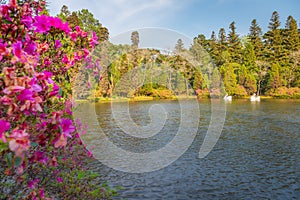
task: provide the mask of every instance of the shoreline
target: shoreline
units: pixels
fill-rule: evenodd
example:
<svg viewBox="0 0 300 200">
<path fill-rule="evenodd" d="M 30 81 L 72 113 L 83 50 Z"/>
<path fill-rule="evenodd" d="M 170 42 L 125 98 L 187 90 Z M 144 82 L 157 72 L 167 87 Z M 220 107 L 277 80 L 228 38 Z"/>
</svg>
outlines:
<svg viewBox="0 0 300 200">
<path fill-rule="evenodd" d="M 140 96 L 131 98 L 123 97 L 115 97 L 111 98 L 105 97 L 95 97 L 94 99 L 96 103 L 100 103 L 119 102 L 134 102 L 145 101 L 164 100 L 169 100 L 167 101 L 173 100 L 182 99 L 180 100 L 189 99 L 208 100 L 213 99 L 224 99 L 222 98 L 208 98 L 205 96 L 206 97 L 188 96 L 174 96 L 171 98 L 158 98 L 147 96 Z M 288 98 L 269 96 L 261 96 L 259 97 L 263 100 L 270 99 L 291 100 L 300 100 L 300 98 Z M 251 96 L 248 96 L 244 97 L 238 97 L 234 98 L 233 96 L 233 100 L 242 100 L 250 99 Z M 94 101 L 91 99 L 82 99 L 78 100 L 75 100 L 75 102 L 89 102 Z"/>
</svg>

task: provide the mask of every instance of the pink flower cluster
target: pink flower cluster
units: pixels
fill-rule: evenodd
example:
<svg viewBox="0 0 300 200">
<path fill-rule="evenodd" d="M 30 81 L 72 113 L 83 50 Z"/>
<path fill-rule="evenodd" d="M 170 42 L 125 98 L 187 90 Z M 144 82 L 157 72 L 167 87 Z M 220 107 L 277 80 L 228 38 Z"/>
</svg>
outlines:
<svg viewBox="0 0 300 200">
<path fill-rule="evenodd" d="M 31 163 L 40 163 L 51 166 L 56 166 L 57 162 L 56 158 L 61 149 L 67 148 L 72 149 L 71 146 L 75 144 L 81 144 L 77 129 L 72 119 L 72 104 L 67 89 L 71 84 L 68 78 L 70 74 L 68 70 L 78 67 L 81 63 L 90 59 L 90 52 L 97 43 L 97 37 L 95 33 L 88 34 L 77 27 L 73 30 L 59 18 L 45 15 L 38 15 L 44 9 L 45 3 L 43 0 L 35 0 L 27 1 L 19 5 L 16 0 L 11 0 L 9 4 L 0 6 L 0 36 L 1 34 L 0 44 L 0 144 L 6 144 L 8 148 L 6 152 L 14 152 L 14 159 L 22 159 L 22 163 L 17 165 L 17 172 L 22 173 L 25 167 Z M 65 48 L 70 44 L 77 48 Z"/>
<path fill-rule="evenodd" d="M 68 25 L 68 22 L 63 23 L 63 22 L 60 18 L 44 15 L 40 15 L 42 16 L 35 16 L 33 25 L 35 29 L 36 32 L 43 33 L 47 33 L 52 27 L 58 29 L 62 30 L 63 31 L 67 34 L 70 33 L 71 30 Z"/>
</svg>

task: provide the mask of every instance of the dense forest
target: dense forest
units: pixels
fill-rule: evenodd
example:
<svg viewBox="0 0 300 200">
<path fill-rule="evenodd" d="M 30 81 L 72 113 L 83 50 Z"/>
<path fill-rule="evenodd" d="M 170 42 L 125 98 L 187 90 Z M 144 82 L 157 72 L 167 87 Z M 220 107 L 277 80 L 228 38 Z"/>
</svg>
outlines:
<svg viewBox="0 0 300 200">
<path fill-rule="evenodd" d="M 100 63 L 102 74 L 98 80 L 93 81 L 94 93 L 97 97 L 105 97 L 124 96 L 128 97 L 143 96 L 150 96 L 162 98 L 169 98 L 173 95 L 190 95 L 195 93 L 200 97 L 219 97 L 227 94 L 239 97 L 244 97 L 254 93 L 276 97 L 287 98 L 300 98 L 300 35 L 297 22 L 292 16 L 288 17 L 284 25 L 281 23 L 278 12 L 274 11 L 271 16 L 267 32 L 263 33 L 256 19 L 252 20 L 248 35 L 240 36 L 236 31 L 235 22 L 230 23 L 228 33 L 222 27 L 217 33 L 213 31 L 210 38 L 206 38 L 202 33 L 193 39 L 193 43 L 187 50 L 181 39 L 178 40 L 172 52 L 167 54 L 155 49 L 139 49 L 139 32 L 133 31 L 131 37 L 132 45 L 114 45 L 108 42 L 109 36 L 108 29 L 102 26 L 100 22 L 86 9 L 71 13 L 65 5 L 58 16 L 64 21 L 68 21 L 71 27 L 78 25 L 85 31 L 96 31 L 100 44 L 96 49 L 94 55 L 96 63 Z M 126 89 L 126 80 L 125 76 L 130 72 L 129 82 L 135 82 L 136 88 Z M 197 61 L 193 63 L 185 58 L 188 53 Z M 144 84 L 139 86 L 140 76 L 145 76 Z M 90 80 L 87 74 L 81 74 L 82 78 Z M 78 84 L 84 87 L 78 90 L 85 91 L 84 84 Z M 121 79 L 122 85 L 117 86 Z M 82 94 L 86 97 L 89 94 Z"/>
</svg>

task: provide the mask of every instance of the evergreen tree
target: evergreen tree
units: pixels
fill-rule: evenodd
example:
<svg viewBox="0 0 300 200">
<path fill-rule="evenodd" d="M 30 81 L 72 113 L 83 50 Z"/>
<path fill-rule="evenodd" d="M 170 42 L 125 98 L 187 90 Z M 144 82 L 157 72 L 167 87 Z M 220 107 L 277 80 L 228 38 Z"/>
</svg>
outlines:
<svg viewBox="0 0 300 200">
<path fill-rule="evenodd" d="M 287 18 L 286 25 L 285 29 L 286 27 L 284 42 L 283 40 L 285 50 L 286 50 L 290 51 L 288 52 L 300 50 L 300 44 L 299 33 L 297 23 L 295 19 L 291 16 L 290 16 Z"/>
<path fill-rule="evenodd" d="M 248 94 L 256 93 L 260 93 L 256 91 L 258 87 L 257 85 L 258 79 L 259 79 L 257 75 L 258 73 L 258 68 L 256 62 L 257 61 L 253 46 L 251 42 L 247 42 L 246 44 L 245 42 L 245 47 L 243 57 L 243 62 L 242 69 L 239 74 L 239 84 L 243 86 L 246 90 Z M 242 79 L 242 83 L 241 81 Z"/>
<path fill-rule="evenodd" d="M 255 53 L 254 47 L 251 42 L 247 42 L 245 45 L 243 56 L 243 63 L 250 72 L 257 72 L 256 60 L 257 60 Z"/>
<path fill-rule="evenodd" d="M 218 67 L 219 67 L 225 63 L 224 55 L 223 57 L 225 51 L 227 51 L 227 43 L 225 29 L 223 28 L 222 27 L 219 31 L 218 36 L 218 40 L 217 45 L 218 53 L 216 57 L 216 63 Z"/>
<path fill-rule="evenodd" d="M 175 47 L 175 53 L 180 53 L 184 51 L 184 45 L 182 39 L 178 39 L 176 44 Z"/>
<path fill-rule="evenodd" d="M 137 49 L 139 44 L 139 35 L 138 31 L 133 31 L 131 35 L 132 48 L 135 49 Z"/>
<path fill-rule="evenodd" d="M 72 14 L 67 17 L 66 20 L 71 28 L 74 29 L 75 29 L 76 26 L 80 26 L 82 25 L 82 21 L 81 20 L 78 16 L 76 12 L 72 12 Z"/>
<path fill-rule="evenodd" d="M 271 18 L 268 28 L 269 28 L 269 31 L 264 35 L 265 41 L 265 52 L 267 56 L 267 60 L 270 62 L 276 63 L 277 62 L 281 63 L 282 59 L 284 55 L 282 43 L 282 36 L 281 31 L 279 28 L 280 25 L 279 16 L 278 12 L 274 11 Z"/>
<path fill-rule="evenodd" d="M 276 63 L 271 66 L 270 76 L 268 82 L 268 86 L 271 91 L 275 92 L 275 90 L 281 86 L 281 80 L 279 70 L 280 66 L 279 63 Z"/>
<path fill-rule="evenodd" d="M 71 12 L 69 11 L 67 6 L 65 5 L 63 5 L 61 9 L 59 14 L 57 16 L 65 22 L 67 21 L 67 19 L 71 14 Z"/>
<path fill-rule="evenodd" d="M 280 27 L 280 23 L 281 24 L 279 19 L 279 15 L 277 11 L 274 11 L 272 14 L 272 16 L 270 20 L 268 28 L 272 31 L 276 30 Z"/>
<path fill-rule="evenodd" d="M 225 63 L 220 69 L 221 76 L 225 87 L 226 93 L 228 93 L 228 95 L 234 95 L 238 93 L 237 77 L 235 73 L 234 74 L 235 67 L 236 69 L 235 63 Z"/>
<path fill-rule="evenodd" d="M 222 52 L 223 51 L 227 50 L 227 43 L 225 30 L 226 29 L 222 28 L 219 30 L 218 39 L 219 48 Z"/>
<path fill-rule="evenodd" d="M 291 62 L 290 70 L 288 76 L 288 87 L 300 87 L 300 50 L 296 51 L 295 51 L 290 54 L 290 58 Z"/>
<path fill-rule="evenodd" d="M 218 54 L 217 39 L 214 31 L 212 31 L 211 37 L 209 41 L 208 40 L 209 50 L 208 52 L 210 53 L 211 58 L 215 61 L 217 60 Z"/>
<path fill-rule="evenodd" d="M 266 78 L 268 74 L 269 67 L 269 63 L 265 61 L 263 61 L 257 60 L 256 63 L 257 69 L 257 74 L 255 74 L 257 77 L 257 95 L 260 95 L 261 92 L 263 92 L 267 91 L 267 83 Z"/>
<path fill-rule="evenodd" d="M 99 42 L 108 41 L 109 37 L 109 32 L 107 28 L 105 27 L 100 27 L 98 39 Z"/>
<path fill-rule="evenodd" d="M 241 42 L 238 35 L 237 35 L 236 31 L 235 22 L 232 22 L 230 25 L 230 31 L 228 35 L 228 52 L 230 53 L 231 61 L 232 62 L 241 63 L 241 57 L 242 47 Z"/>
<path fill-rule="evenodd" d="M 193 84 L 193 88 L 194 90 L 203 89 L 203 76 L 200 70 L 196 70 L 194 76 Z"/>
<path fill-rule="evenodd" d="M 83 9 L 77 12 L 77 14 L 78 16 L 81 21 L 81 27 L 84 31 L 89 32 L 94 31 L 96 34 L 98 38 L 98 41 L 101 42 L 107 40 L 108 40 L 109 33 L 107 28 L 103 27 L 101 23 L 100 23 L 98 19 L 94 18 L 94 15 L 86 9 Z"/>
<path fill-rule="evenodd" d="M 219 68 L 214 68 L 212 75 L 210 88 L 213 89 L 219 89 L 221 86 L 221 75 L 218 69 Z"/>
<path fill-rule="evenodd" d="M 206 82 L 208 86 L 211 99 L 212 98 L 218 98 L 223 95 L 221 94 L 224 93 L 224 88 L 221 79 L 221 75 L 218 69 L 219 68 L 214 68 L 211 76 L 211 80 L 210 78 L 209 80 L 207 74 L 204 75 L 204 79 Z"/>
<path fill-rule="evenodd" d="M 263 56 L 262 53 L 263 48 L 262 37 L 262 31 L 260 27 L 257 23 L 256 19 L 253 19 L 251 23 L 250 30 L 250 32 L 248 36 L 254 48 L 254 51 L 257 58 L 261 58 Z"/>
</svg>

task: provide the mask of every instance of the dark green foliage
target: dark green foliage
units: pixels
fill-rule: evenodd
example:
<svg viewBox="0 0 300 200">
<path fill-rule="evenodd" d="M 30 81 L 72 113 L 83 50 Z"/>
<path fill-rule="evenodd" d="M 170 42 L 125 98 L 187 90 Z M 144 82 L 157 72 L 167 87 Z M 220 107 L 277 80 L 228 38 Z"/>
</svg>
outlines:
<svg viewBox="0 0 300 200">
<path fill-rule="evenodd" d="M 285 49 L 285 50 L 290 51 L 295 51 L 300 50 L 300 44 L 299 33 L 297 23 L 295 19 L 291 16 L 290 15 L 287 19 L 286 24 L 283 44 Z"/>
<path fill-rule="evenodd" d="M 230 55 L 230 61 L 233 62 L 241 63 L 242 53 L 242 47 L 240 39 L 236 32 L 235 22 L 232 22 L 229 27 L 230 29 L 230 31 L 228 35 L 228 51 Z"/>
<path fill-rule="evenodd" d="M 73 29 L 77 26 L 80 26 L 82 30 L 83 30 L 89 33 L 92 31 L 94 31 L 98 37 L 98 41 L 101 42 L 108 40 L 109 34 L 108 30 L 107 28 L 102 26 L 98 19 L 96 19 L 92 13 L 87 9 L 83 9 L 79 11 L 73 12 L 71 13 L 66 5 L 63 5 L 60 12 L 57 16 L 63 20 L 68 22 L 70 27 Z"/>
<path fill-rule="evenodd" d="M 260 59 L 261 58 L 263 57 L 262 52 L 263 48 L 262 37 L 262 31 L 260 27 L 257 23 L 256 19 L 255 19 L 251 21 L 250 32 L 248 36 L 250 40 L 250 41 L 253 45 L 254 50 L 256 57 Z"/>
<path fill-rule="evenodd" d="M 271 17 L 267 32 L 263 33 L 256 19 L 252 19 L 248 36 L 239 36 L 235 22 L 230 23 L 228 34 L 224 28 L 220 28 L 218 35 L 213 30 L 210 39 L 201 34 L 194 38 L 190 47 L 186 50 L 182 39 L 178 39 L 171 54 L 165 54 L 155 49 L 139 49 L 139 33 L 135 30 L 131 35 L 131 45 L 113 45 L 108 42 L 105 56 L 100 57 L 102 70 L 102 79 L 96 89 L 99 96 L 110 96 L 117 95 L 131 97 L 142 95 L 167 98 L 176 95 L 189 95 L 193 93 L 204 94 L 213 97 L 219 97 L 225 94 L 240 96 L 255 94 L 271 94 L 283 87 L 293 90 L 293 87 L 300 87 L 300 40 L 297 22 L 291 15 L 286 20 L 285 27 L 281 27 L 278 12 L 274 11 Z M 73 25 L 78 24 L 86 31 L 95 30 L 101 42 L 108 39 L 108 30 L 99 23 L 88 10 L 84 9 L 78 12 L 71 13 L 65 5 L 58 16 Z M 128 87 L 134 82 L 138 82 L 144 78 L 145 84 L 138 88 L 128 92 Z M 122 85 L 116 89 L 116 85 L 126 73 L 131 81 L 122 80 Z M 184 57 L 187 53 L 194 58 L 188 61 Z M 134 69 L 140 70 L 142 74 L 131 74 Z M 168 88 L 174 91 L 167 92 Z M 99 55 L 103 55 L 102 51 Z"/>
<path fill-rule="evenodd" d="M 270 76 L 268 82 L 268 88 L 272 91 L 274 91 L 281 86 L 281 79 L 279 71 L 280 66 L 279 63 L 275 63 L 277 64 L 273 64 L 271 67 L 270 74 L 269 72 Z"/>
</svg>

